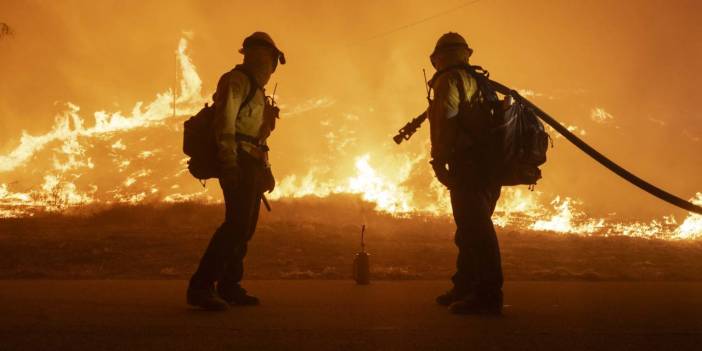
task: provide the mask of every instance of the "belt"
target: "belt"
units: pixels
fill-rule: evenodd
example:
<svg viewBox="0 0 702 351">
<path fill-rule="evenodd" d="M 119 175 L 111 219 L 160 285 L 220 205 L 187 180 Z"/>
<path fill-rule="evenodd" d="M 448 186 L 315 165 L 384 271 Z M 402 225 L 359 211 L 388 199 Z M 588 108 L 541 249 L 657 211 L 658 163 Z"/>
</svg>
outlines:
<svg viewBox="0 0 702 351">
<path fill-rule="evenodd" d="M 244 134 L 240 133 L 236 133 L 235 136 L 237 141 L 242 141 L 257 147 L 258 148 L 262 151 L 266 152 L 270 150 L 269 149 L 265 142 L 260 139 Z"/>
<path fill-rule="evenodd" d="M 262 145 L 262 143 L 260 139 L 244 134 L 240 133 L 236 133 L 235 136 L 237 141 L 244 141 L 254 145 Z"/>
<path fill-rule="evenodd" d="M 236 133 L 236 140 L 242 149 L 254 157 L 261 160 L 266 160 L 269 149 L 267 145 L 259 139 L 245 134 Z"/>
</svg>

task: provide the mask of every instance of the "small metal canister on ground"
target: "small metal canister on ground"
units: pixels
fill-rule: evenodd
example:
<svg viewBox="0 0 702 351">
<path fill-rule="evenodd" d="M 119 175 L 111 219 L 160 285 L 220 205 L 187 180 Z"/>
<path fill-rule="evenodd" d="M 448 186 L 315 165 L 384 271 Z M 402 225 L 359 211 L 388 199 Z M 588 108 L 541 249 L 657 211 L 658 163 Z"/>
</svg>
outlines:
<svg viewBox="0 0 702 351">
<path fill-rule="evenodd" d="M 353 277 L 356 282 L 361 285 L 365 285 L 370 283 L 370 267 L 369 258 L 370 254 L 365 251 L 364 234 L 365 230 L 365 226 L 363 224 L 361 234 L 361 251 L 355 254 L 353 266 Z"/>
<path fill-rule="evenodd" d="M 370 283 L 370 279 L 369 254 L 363 251 L 356 254 L 354 260 L 353 275 L 354 279 L 358 284 L 365 285 Z"/>
</svg>

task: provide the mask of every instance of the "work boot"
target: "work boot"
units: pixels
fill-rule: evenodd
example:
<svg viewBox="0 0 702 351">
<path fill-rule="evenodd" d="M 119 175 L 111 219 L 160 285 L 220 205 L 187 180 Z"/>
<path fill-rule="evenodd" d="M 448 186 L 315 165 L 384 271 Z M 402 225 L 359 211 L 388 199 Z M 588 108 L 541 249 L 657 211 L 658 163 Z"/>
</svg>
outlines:
<svg viewBox="0 0 702 351">
<path fill-rule="evenodd" d="M 452 303 L 449 307 L 449 311 L 455 314 L 477 314 L 498 315 L 502 314 L 502 294 L 485 297 L 480 298 L 471 294 Z"/>
<path fill-rule="evenodd" d="M 436 297 L 436 300 L 437 304 L 444 306 L 448 306 L 452 304 L 454 302 L 460 299 L 461 299 L 464 294 L 459 293 L 455 288 L 451 288 L 453 289 L 449 290 L 443 294 Z"/>
<path fill-rule="evenodd" d="M 217 296 L 213 288 L 197 288 L 189 287 L 187 291 L 187 303 L 192 306 L 201 308 L 210 311 L 223 311 L 228 309 L 229 307 L 226 301 Z"/>
<path fill-rule="evenodd" d="M 260 305 L 260 300 L 256 297 L 248 294 L 246 290 L 238 285 L 232 285 L 218 284 L 217 289 L 220 297 L 230 305 L 249 306 Z"/>
</svg>

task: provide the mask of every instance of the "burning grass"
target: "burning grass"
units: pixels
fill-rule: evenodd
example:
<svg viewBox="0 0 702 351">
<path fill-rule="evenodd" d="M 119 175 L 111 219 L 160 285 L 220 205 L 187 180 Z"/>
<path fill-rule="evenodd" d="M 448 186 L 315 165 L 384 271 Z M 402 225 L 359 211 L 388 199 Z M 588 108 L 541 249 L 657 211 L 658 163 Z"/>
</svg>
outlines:
<svg viewBox="0 0 702 351">
<path fill-rule="evenodd" d="M 202 82 L 192 61 L 186 52 L 188 41 L 184 36 L 179 43 L 177 53 L 180 80 L 177 89 L 170 88 L 159 93 L 148 103 L 136 102 L 131 112 L 94 111 L 92 122 L 74 103 L 67 103 L 64 111 L 57 115 L 52 129 L 42 134 L 23 133 L 15 148 L 0 156 L 0 218 L 19 218 L 37 216 L 41 218 L 22 222 L 42 223 L 47 217 L 45 212 L 62 213 L 70 218 L 72 212 L 81 212 L 81 221 L 87 218 L 86 211 L 101 216 L 115 215 L 114 204 L 134 205 L 138 208 L 178 208 L 151 204 L 199 201 L 210 203 L 222 201 L 217 185 L 204 188 L 187 172 L 187 158 L 181 153 L 182 122 L 200 109 L 210 94 L 202 91 Z M 338 210 L 346 214 L 344 220 L 357 226 L 368 217 L 389 228 L 376 228 L 377 233 L 393 232 L 400 221 L 386 213 L 421 221 L 432 217 L 417 216 L 418 211 L 444 217 L 450 212 L 450 202 L 445 188 L 434 178 L 428 163 L 427 147 L 400 150 L 376 137 L 362 142 L 356 139 L 366 124 L 354 113 L 337 109 L 333 111 L 313 111 L 334 105 L 334 100 L 325 97 L 290 106 L 284 117 L 305 113 L 305 124 L 290 123 L 276 141 L 282 158 L 272 159 L 280 182 L 270 197 L 285 206 L 287 199 L 298 199 L 313 196 L 343 198 L 357 210 Z M 648 220 L 637 218 L 625 219 L 615 213 L 586 213 L 583 204 L 576 198 L 537 191 L 527 191 L 525 187 L 508 187 L 503 190 L 494 221 L 507 232 L 532 230 L 591 235 L 619 235 L 677 240 L 694 240 L 702 237 L 702 216 L 691 214 L 681 220 L 670 215 Z M 277 212 L 271 224 L 287 216 L 304 216 L 306 223 L 319 223 L 319 208 L 310 213 L 291 208 L 288 213 Z M 281 162 L 290 154 L 310 156 L 296 159 L 295 166 Z M 696 192 L 691 201 L 702 205 L 702 192 Z M 293 202 L 301 208 L 309 208 L 309 199 Z M 317 135 L 318 139 L 302 140 L 299 135 Z M 396 275 L 403 270 L 391 267 L 389 275 Z M 321 205 L 322 213 L 328 213 L 328 205 Z M 334 216 L 334 226 L 344 221 Z M 286 143 L 285 139 L 294 140 L 296 147 Z M 172 232 L 179 232 L 180 228 L 165 228 Z M 386 214 L 371 214 L 372 209 Z M 128 220 L 144 221 L 136 216 Z"/>
<path fill-rule="evenodd" d="M 43 214 L 30 218 L 0 219 L 0 277 L 7 279 L 24 278 L 79 279 L 85 278 L 184 279 L 191 274 L 214 229 L 219 225 L 223 214 L 222 205 L 190 203 L 103 207 L 90 206 L 69 214 Z M 359 231 L 361 223 L 366 223 L 368 244 L 374 277 L 378 279 L 447 279 L 452 272 L 456 251 L 452 242 L 453 223 L 450 218 L 425 215 L 414 215 L 401 218 L 373 210 L 375 205 L 350 195 L 333 195 L 327 198 L 284 199 L 273 202 L 274 213 L 262 213 L 258 230 L 250 245 L 246 277 L 252 279 L 349 279 L 353 254 L 359 249 Z M 506 279 L 513 280 L 698 280 L 702 278 L 702 242 L 649 239 L 620 236 L 594 236 L 513 230 L 498 227 Z"/>
</svg>

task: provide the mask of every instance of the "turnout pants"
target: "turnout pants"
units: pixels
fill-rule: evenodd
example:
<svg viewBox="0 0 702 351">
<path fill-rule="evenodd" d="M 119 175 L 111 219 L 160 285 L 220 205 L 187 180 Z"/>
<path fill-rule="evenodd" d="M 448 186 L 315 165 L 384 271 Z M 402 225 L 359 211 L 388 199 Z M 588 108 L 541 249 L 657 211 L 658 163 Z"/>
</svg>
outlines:
<svg viewBox="0 0 702 351">
<path fill-rule="evenodd" d="M 220 180 L 220 185 L 223 191 L 225 206 L 225 221 L 214 233 L 195 273 L 190 280 L 190 286 L 196 288 L 211 288 L 215 282 L 220 286 L 225 286 L 229 288 L 237 288 L 242 278 L 244 270 L 243 263 L 247 250 L 247 244 L 254 234 L 258 218 L 261 198 L 261 184 L 264 166 L 261 161 L 254 158 L 241 149 L 238 157 L 241 173 L 239 183 L 233 186 Z"/>
<path fill-rule="evenodd" d="M 456 272 L 452 278 L 455 291 L 462 294 L 475 294 L 478 298 L 489 299 L 501 297 L 503 279 L 499 246 L 493 223 L 491 218 L 501 191 L 501 186 L 494 184 L 485 177 L 458 171 L 459 184 L 450 191 L 450 195 L 454 217 L 457 229 L 455 235 L 455 243 L 458 248 L 458 256 L 456 264 Z"/>
</svg>

